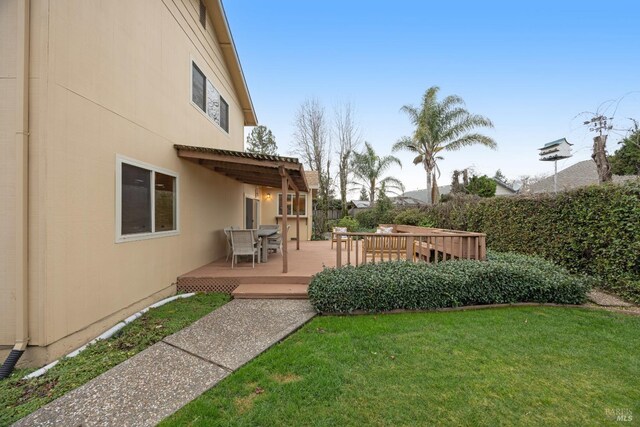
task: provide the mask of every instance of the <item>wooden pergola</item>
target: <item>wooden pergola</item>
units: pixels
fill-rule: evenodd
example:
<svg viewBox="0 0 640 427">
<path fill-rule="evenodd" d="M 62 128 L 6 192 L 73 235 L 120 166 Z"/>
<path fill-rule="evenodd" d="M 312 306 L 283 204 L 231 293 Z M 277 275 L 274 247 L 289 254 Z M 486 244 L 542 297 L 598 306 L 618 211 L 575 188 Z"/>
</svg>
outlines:
<svg viewBox="0 0 640 427">
<path fill-rule="evenodd" d="M 282 189 L 282 239 L 283 273 L 288 273 L 288 259 L 287 200 L 289 189 L 293 190 L 298 201 L 300 192 L 309 192 L 302 164 L 296 158 L 248 153 L 244 152 L 192 146 L 174 145 L 179 157 L 191 161 L 230 178 L 247 184 L 264 186 Z M 296 250 L 300 250 L 300 223 L 299 210 L 296 210 Z"/>
</svg>

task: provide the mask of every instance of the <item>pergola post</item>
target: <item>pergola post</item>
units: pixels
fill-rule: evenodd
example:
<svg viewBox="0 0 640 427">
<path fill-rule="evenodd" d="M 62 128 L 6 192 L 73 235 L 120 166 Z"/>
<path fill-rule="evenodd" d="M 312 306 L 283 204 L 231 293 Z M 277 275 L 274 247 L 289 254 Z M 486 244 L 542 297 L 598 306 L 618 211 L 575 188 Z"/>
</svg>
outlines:
<svg viewBox="0 0 640 427">
<path fill-rule="evenodd" d="M 288 242 L 287 219 L 288 214 L 287 209 L 288 193 L 288 178 L 284 166 L 280 166 L 279 169 L 280 174 L 282 183 L 282 199 L 281 203 L 282 213 L 282 239 L 283 273 L 288 273 Z"/>
<path fill-rule="evenodd" d="M 298 190 L 296 188 L 295 193 L 296 201 L 298 204 L 296 212 L 296 237 L 297 235 L 296 242 L 296 250 L 300 250 L 300 211 L 299 207 L 300 199 L 300 194 Z"/>
</svg>

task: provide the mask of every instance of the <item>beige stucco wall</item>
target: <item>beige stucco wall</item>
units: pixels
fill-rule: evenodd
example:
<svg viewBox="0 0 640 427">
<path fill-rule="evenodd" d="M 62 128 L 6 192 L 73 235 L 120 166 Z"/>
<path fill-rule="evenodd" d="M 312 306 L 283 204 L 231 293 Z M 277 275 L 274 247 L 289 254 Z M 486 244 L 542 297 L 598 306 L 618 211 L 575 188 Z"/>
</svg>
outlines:
<svg viewBox="0 0 640 427">
<path fill-rule="evenodd" d="M 282 217 L 277 214 L 277 199 L 281 193 L 281 189 L 266 187 L 261 187 L 260 193 L 261 199 L 261 224 L 282 224 Z M 300 236 L 301 240 L 310 240 L 312 236 L 312 199 L 307 195 L 306 206 L 307 216 L 300 216 Z M 290 238 L 297 238 L 296 227 L 296 216 L 288 216 L 287 221 L 290 226 L 289 235 Z M 266 197 L 269 193 L 270 197 Z"/>
<path fill-rule="evenodd" d="M 15 245 L 16 173 L 15 131 L 16 127 L 16 84 L 17 0 L 0 1 L 0 344 L 13 344 L 15 332 L 15 283 L 16 279 L 15 268 L 16 259 Z"/>
<path fill-rule="evenodd" d="M 142 304 L 172 292 L 176 277 L 224 254 L 223 226 L 242 222 L 244 185 L 177 157 L 172 144 L 181 144 L 243 150 L 243 114 L 209 20 L 206 32 L 198 22 L 198 2 L 194 0 L 159 1 L 151 0 L 93 2 L 84 0 L 32 0 L 30 186 L 30 344 L 55 348 L 43 357 L 53 359 L 112 325 L 115 312 L 121 318 L 141 308 Z M 176 172 L 179 176 L 179 235 L 115 244 L 116 154 Z M 190 79 L 192 58 L 229 104 L 230 127 L 228 135 L 191 104 Z M 2 166 L 2 216 L 9 209 L 10 181 L 10 153 L 2 125 L 0 131 Z M 0 246 L 0 296 L 11 294 L 11 279 L 6 267 L 12 260 L 9 246 Z M 10 327 L 14 314 L 3 296 L 0 303 L 0 324 Z M 4 19 L 15 0 L 0 5 L 0 37 L 7 28 Z M 10 90 L 10 79 L 0 79 L 3 112 L 7 104 L 3 91 Z M 12 344 L 12 335 L 0 327 L 0 345 Z M 1 238 L 10 237 L 4 219 Z M 5 53 L 5 38 L 1 36 L 0 49 Z M 0 72 L 6 73 L 4 55 Z M 5 114 L 0 113 L 0 124 L 4 124 Z"/>
<path fill-rule="evenodd" d="M 496 187 L 496 191 L 495 195 L 498 196 L 511 196 L 515 194 L 511 191 L 508 190 L 500 185 L 497 185 Z"/>
</svg>

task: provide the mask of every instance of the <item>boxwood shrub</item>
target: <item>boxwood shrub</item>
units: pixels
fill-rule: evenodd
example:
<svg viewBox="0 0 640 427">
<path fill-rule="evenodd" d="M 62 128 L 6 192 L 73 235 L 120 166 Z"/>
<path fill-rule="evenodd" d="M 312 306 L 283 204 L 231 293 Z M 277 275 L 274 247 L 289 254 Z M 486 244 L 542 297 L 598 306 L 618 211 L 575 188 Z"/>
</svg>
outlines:
<svg viewBox="0 0 640 427">
<path fill-rule="evenodd" d="M 313 277 L 308 290 L 310 301 L 319 312 L 348 313 L 355 311 L 377 312 L 398 309 L 418 310 L 475 305 L 527 302 L 569 304 L 580 304 L 586 301 L 586 295 L 590 287 L 590 280 L 583 276 L 571 276 L 565 269 L 540 258 L 518 254 L 490 252 L 487 262 L 467 260 L 457 260 L 432 264 L 397 261 L 365 264 L 357 267 L 327 268 Z"/>
</svg>

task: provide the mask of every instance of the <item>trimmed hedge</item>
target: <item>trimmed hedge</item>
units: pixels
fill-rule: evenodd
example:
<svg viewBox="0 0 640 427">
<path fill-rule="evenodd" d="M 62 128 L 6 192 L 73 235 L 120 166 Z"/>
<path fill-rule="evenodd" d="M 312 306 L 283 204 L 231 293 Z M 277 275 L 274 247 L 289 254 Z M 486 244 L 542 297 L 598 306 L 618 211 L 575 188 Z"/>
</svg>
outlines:
<svg viewBox="0 0 640 427">
<path fill-rule="evenodd" d="M 590 284 L 586 277 L 572 276 L 564 269 L 540 258 L 514 254 L 501 254 L 491 252 L 487 262 L 465 260 L 449 261 L 436 264 L 416 263 L 397 261 L 365 264 L 357 267 L 327 268 L 313 277 L 308 290 L 309 298 L 316 309 L 321 312 L 349 313 L 355 311 L 377 312 L 398 309 L 416 310 L 475 305 L 528 302 L 568 304 L 584 304 Z"/>
<path fill-rule="evenodd" d="M 433 222 L 438 227 L 487 233 L 487 246 L 495 251 L 512 252 L 541 256 L 565 267 L 571 272 L 587 274 L 598 278 L 599 286 L 640 303 L 640 179 L 622 184 L 611 184 L 587 187 L 554 195 L 499 197 L 488 199 L 459 197 L 423 210 L 421 219 Z"/>
</svg>

